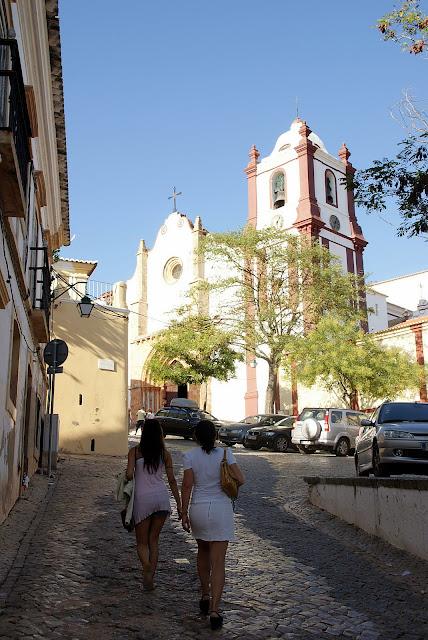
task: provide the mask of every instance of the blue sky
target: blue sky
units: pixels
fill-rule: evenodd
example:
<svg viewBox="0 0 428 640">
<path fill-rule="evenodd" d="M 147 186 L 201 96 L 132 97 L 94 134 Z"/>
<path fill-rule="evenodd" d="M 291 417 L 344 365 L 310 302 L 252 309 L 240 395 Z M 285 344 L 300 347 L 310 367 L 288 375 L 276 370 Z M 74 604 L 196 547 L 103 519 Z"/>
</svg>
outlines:
<svg viewBox="0 0 428 640">
<path fill-rule="evenodd" d="M 63 257 L 100 261 L 92 278 L 106 282 L 130 279 L 134 271 L 136 251 L 141 237 L 151 249 L 157 232 L 173 208 L 168 199 L 175 185 L 182 193 L 176 207 L 193 221 L 199 214 L 206 230 L 223 231 L 244 226 L 247 214 L 247 179 L 243 172 L 252 143 L 256 145 L 262 157 L 270 154 L 279 135 L 288 129 L 296 114 L 295 98 L 299 95 L 299 115 L 321 137 L 330 154 L 336 156 L 344 140 L 351 152 L 351 161 L 357 169 L 369 166 L 373 160 L 396 154 L 396 144 L 405 136 L 388 111 L 400 98 L 402 89 L 410 89 L 419 99 L 428 98 L 426 87 L 428 61 L 402 52 L 397 44 L 382 41 L 377 30 L 370 27 L 394 5 L 390 0 L 352 2 L 304 0 L 298 3 L 287 0 L 218 0 L 214 3 L 128 0 L 125 4 L 110 0 L 59 0 L 68 156 L 71 235 L 76 234 L 71 246 L 60 250 Z M 427 269 L 425 239 L 397 238 L 395 227 L 359 209 L 358 218 L 369 244 L 364 253 L 365 267 L 372 282 Z M 397 225 L 398 219 L 393 208 L 384 216 Z"/>
</svg>

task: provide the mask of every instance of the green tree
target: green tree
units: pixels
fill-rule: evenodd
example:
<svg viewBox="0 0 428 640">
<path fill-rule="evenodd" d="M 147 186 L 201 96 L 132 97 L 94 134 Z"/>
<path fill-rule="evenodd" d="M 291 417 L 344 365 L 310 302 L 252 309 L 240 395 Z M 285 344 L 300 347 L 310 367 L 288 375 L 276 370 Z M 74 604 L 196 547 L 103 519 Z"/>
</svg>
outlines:
<svg viewBox="0 0 428 640">
<path fill-rule="evenodd" d="M 409 1 L 402 1 L 400 7 L 395 9 L 390 13 L 385 15 L 377 21 L 377 27 L 383 35 L 384 40 L 391 40 L 401 45 L 403 51 L 407 51 L 416 55 L 423 52 L 426 49 L 428 41 L 428 18 L 425 13 L 419 9 L 419 2 L 415 0 Z"/>
<path fill-rule="evenodd" d="M 225 381 L 234 376 L 237 361 L 242 359 L 242 355 L 233 346 L 233 334 L 229 331 L 224 330 L 217 321 L 203 315 L 197 315 L 189 313 L 182 309 L 179 313 L 179 317 L 172 322 L 171 326 L 160 332 L 155 338 L 154 349 L 145 367 L 151 378 L 157 382 L 169 380 L 178 385 L 185 384 L 201 385 L 211 377 Z"/>
<path fill-rule="evenodd" d="M 370 334 L 365 333 L 352 322 L 339 320 L 330 315 L 324 317 L 298 346 L 296 373 L 299 380 L 308 386 L 320 384 L 333 393 L 349 408 L 371 408 L 375 401 L 387 397 L 393 399 L 402 391 L 408 389 L 419 389 L 423 370 L 405 354 L 394 348 L 385 348 Z"/>
<path fill-rule="evenodd" d="M 353 190 L 356 204 L 366 208 L 368 212 L 379 212 L 385 210 L 390 198 L 397 203 L 402 222 L 397 230 L 399 235 L 415 236 L 428 232 L 428 127 L 424 109 L 419 108 L 414 99 L 404 92 L 405 97 L 396 105 L 397 117 L 392 109 L 391 114 L 404 129 L 407 136 L 399 145 L 400 149 L 394 159 L 375 160 L 372 167 L 347 176 L 347 188 Z M 419 9 L 419 1 L 403 1 L 400 7 L 378 20 L 377 26 L 385 40 L 391 40 L 400 44 L 403 50 L 414 54 L 425 53 L 428 41 L 428 18 L 425 13 Z"/>
<path fill-rule="evenodd" d="M 201 250 L 207 259 L 218 266 L 201 286 L 203 290 L 208 291 L 211 305 L 217 307 L 213 311 L 234 336 L 234 342 L 248 358 L 256 357 L 265 360 L 268 366 L 268 377 L 265 408 L 267 412 L 273 412 L 277 375 L 280 366 L 292 361 L 296 342 L 302 339 L 302 335 L 317 323 L 327 309 L 344 318 L 363 319 L 365 312 L 358 309 L 357 297 L 362 294 L 363 282 L 356 283 L 356 278 L 343 272 L 338 260 L 317 242 L 311 242 L 300 236 L 279 233 L 272 229 L 256 230 L 251 226 L 242 230 L 206 236 Z"/>
</svg>

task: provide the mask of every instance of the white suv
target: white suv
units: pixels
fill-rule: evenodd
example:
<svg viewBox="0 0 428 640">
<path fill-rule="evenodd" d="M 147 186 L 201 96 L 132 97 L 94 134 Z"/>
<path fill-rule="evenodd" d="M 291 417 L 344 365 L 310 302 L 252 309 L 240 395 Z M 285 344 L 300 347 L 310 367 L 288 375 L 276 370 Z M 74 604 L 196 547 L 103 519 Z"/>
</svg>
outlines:
<svg viewBox="0 0 428 640">
<path fill-rule="evenodd" d="M 296 445 L 301 453 L 310 454 L 318 450 L 325 450 L 333 452 L 338 456 L 347 456 L 355 447 L 355 439 L 358 434 L 361 421 L 365 414 L 359 411 L 333 408 L 305 408 L 300 414 L 293 426 L 291 437 L 292 443 Z"/>
</svg>

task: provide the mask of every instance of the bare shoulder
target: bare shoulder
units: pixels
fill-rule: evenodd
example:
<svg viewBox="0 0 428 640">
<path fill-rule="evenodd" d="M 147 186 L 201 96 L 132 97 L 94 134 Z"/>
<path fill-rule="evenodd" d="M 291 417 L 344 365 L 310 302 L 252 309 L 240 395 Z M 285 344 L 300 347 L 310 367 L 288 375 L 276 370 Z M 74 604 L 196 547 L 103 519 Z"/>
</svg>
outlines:
<svg viewBox="0 0 428 640">
<path fill-rule="evenodd" d="M 168 466 L 172 464 L 172 457 L 170 453 L 166 447 L 165 449 L 165 455 L 164 453 L 165 461 L 165 465 Z"/>
</svg>

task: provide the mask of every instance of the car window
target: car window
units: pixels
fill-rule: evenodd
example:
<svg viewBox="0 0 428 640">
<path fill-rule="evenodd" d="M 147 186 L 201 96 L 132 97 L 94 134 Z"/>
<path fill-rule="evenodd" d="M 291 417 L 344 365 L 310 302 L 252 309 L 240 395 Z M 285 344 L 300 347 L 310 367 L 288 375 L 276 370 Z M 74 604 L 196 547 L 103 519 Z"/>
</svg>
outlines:
<svg viewBox="0 0 428 640">
<path fill-rule="evenodd" d="M 166 417 L 170 416 L 171 409 L 167 408 L 159 410 L 156 414 L 156 416 L 162 417 Z"/>
<path fill-rule="evenodd" d="M 174 416 L 172 417 L 183 420 L 187 420 L 188 419 L 188 415 L 186 411 L 184 409 L 177 408 L 174 412 Z"/>
<path fill-rule="evenodd" d="M 293 426 L 295 418 L 293 417 L 288 417 L 282 419 L 276 423 L 278 427 L 279 426 Z"/>
<path fill-rule="evenodd" d="M 261 426 L 268 426 L 273 424 L 277 421 L 273 418 L 275 417 L 268 417 L 261 420 L 260 423 Z"/>
<path fill-rule="evenodd" d="M 331 411 L 331 413 L 330 420 L 332 424 L 341 423 L 342 421 L 342 412 L 340 411 Z M 320 418 L 316 418 L 319 420 L 320 420 Z"/>
<path fill-rule="evenodd" d="M 378 407 L 373 413 L 370 417 L 369 419 L 374 423 L 377 419 L 380 409 L 380 407 Z"/>
<path fill-rule="evenodd" d="M 248 424 L 255 424 L 259 422 L 260 421 L 260 417 L 256 415 L 254 416 L 250 416 L 240 422 L 242 422 Z"/>
<path fill-rule="evenodd" d="M 203 417 L 203 418 L 208 420 L 215 421 L 217 420 L 212 414 L 204 412 Z"/>
<path fill-rule="evenodd" d="M 360 414 L 348 412 L 346 414 L 346 424 L 352 426 L 360 426 L 361 417 Z"/>
<path fill-rule="evenodd" d="M 325 419 L 326 411 L 327 410 L 320 409 L 316 408 L 318 409 L 307 409 L 302 412 L 302 414 L 300 414 L 299 419 L 301 421 L 311 418 L 321 421 Z"/>
<path fill-rule="evenodd" d="M 382 424 L 390 422 L 428 422 L 428 404 L 416 403 L 402 403 L 398 402 L 396 403 L 389 403 L 381 406 L 379 416 L 379 424 Z"/>
</svg>

